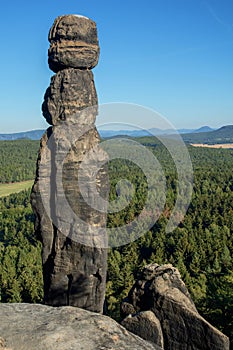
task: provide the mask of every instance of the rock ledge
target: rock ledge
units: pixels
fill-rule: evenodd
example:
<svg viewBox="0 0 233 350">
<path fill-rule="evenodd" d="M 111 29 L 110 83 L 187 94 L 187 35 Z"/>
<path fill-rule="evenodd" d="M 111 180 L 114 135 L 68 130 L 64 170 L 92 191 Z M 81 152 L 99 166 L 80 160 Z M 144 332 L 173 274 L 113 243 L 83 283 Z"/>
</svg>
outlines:
<svg viewBox="0 0 233 350">
<path fill-rule="evenodd" d="M 63 307 L 54 307 L 36 304 L 0 304 L 0 312 L 1 316 L 0 321 L 0 349 L 9 350 L 106 350 L 125 350 L 129 349 L 133 350 L 161 350 L 161 348 L 151 344 L 148 342 L 129 332 L 109 317 L 81 309 L 69 306 Z"/>
</svg>

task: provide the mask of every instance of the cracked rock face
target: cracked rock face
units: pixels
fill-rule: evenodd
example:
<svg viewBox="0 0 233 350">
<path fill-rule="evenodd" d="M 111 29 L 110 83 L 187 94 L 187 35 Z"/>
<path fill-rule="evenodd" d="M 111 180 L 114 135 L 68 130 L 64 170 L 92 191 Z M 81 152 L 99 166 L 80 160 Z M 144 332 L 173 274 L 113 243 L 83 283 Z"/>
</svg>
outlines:
<svg viewBox="0 0 233 350">
<path fill-rule="evenodd" d="M 128 330 L 158 345 L 167 350 L 211 350 L 229 350 L 229 339 L 223 334 L 211 325 L 203 318 L 199 315 L 184 283 L 181 278 L 178 270 L 168 263 L 167 265 L 149 264 L 141 271 L 141 275 L 132 288 L 128 296 L 123 302 L 121 306 L 121 311 L 123 320 L 122 323 Z"/>
<path fill-rule="evenodd" d="M 51 83 L 45 94 L 42 107 L 43 115 L 51 126 L 42 137 L 37 164 L 37 173 L 31 196 L 31 204 L 36 216 L 35 229 L 38 238 L 42 243 L 42 255 L 44 286 L 44 302 L 49 305 L 58 306 L 70 305 L 101 313 L 104 305 L 107 262 L 107 241 L 105 228 L 106 224 L 106 208 L 105 204 L 98 205 L 98 196 L 104 199 L 106 204 L 108 197 L 108 178 L 106 164 L 108 157 L 99 145 L 100 138 L 94 123 L 98 112 L 98 101 L 94 82 L 93 73 L 89 70 L 92 66 L 90 60 L 97 63 L 98 41 L 95 23 L 87 18 L 69 15 L 58 17 L 55 21 L 49 35 L 52 51 L 48 54 L 53 70 L 58 73 L 51 78 Z M 61 45 L 65 50 L 60 53 Z M 51 52 L 60 52 L 57 56 Z"/>
</svg>

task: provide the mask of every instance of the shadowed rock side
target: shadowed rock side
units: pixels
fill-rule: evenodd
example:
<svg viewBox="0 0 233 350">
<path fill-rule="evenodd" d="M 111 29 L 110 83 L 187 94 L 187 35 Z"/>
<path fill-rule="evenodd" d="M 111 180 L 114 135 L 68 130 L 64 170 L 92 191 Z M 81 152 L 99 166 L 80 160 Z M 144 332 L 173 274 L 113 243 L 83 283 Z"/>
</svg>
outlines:
<svg viewBox="0 0 233 350">
<path fill-rule="evenodd" d="M 147 340 L 149 340 L 167 350 L 229 350 L 229 339 L 199 315 L 185 285 L 181 279 L 179 271 L 170 264 L 166 265 L 150 264 L 143 269 L 140 277 L 135 283 L 128 296 L 123 302 L 121 306 L 122 318 L 123 318 L 122 325 L 132 332 Z"/>
<path fill-rule="evenodd" d="M 62 307 L 54 308 L 45 305 L 29 304 L 0 304 L 0 312 L 1 316 L 0 331 L 2 341 L 0 337 L 0 350 L 1 348 L 1 340 L 3 345 L 3 350 L 94 350 L 161 350 L 161 348 L 154 345 L 129 332 L 112 319 L 108 317 L 81 309 L 72 307 Z"/>
<path fill-rule="evenodd" d="M 44 300 L 46 304 L 56 306 L 72 305 L 97 312 L 102 312 L 104 304 L 107 263 L 107 250 L 102 247 L 107 247 L 106 227 L 106 205 L 98 202 L 98 195 L 107 201 L 108 195 L 107 155 L 99 146 L 100 138 L 95 126 L 95 121 L 98 110 L 97 105 L 98 101 L 92 72 L 87 69 L 92 66 L 88 63 L 91 57 L 97 63 L 98 41 L 94 22 L 86 18 L 70 15 L 57 18 L 50 32 L 51 51 L 49 49 L 49 59 L 56 68 L 57 74 L 51 78 L 51 83 L 45 94 L 42 107 L 43 115 L 51 126 L 42 137 L 38 159 L 36 177 L 31 196 L 31 204 L 36 215 L 35 230 L 38 238 L 42 243 L 42 255 L 44 286 Z M 82 51 L 79 45 L 77 50 L 72 51 L 72 57 L 76 64 L 70 64 L 70 40 L 74 41 L 75 45 L 81 41 L 83 46 L 95 45 L 95 51 Z M 63 47 L 62 60 L 58 56 L 54 57 L 54 47 L 62 42 Z M 81 54 L 83 63 L 78 62 Z"/>
</svg>

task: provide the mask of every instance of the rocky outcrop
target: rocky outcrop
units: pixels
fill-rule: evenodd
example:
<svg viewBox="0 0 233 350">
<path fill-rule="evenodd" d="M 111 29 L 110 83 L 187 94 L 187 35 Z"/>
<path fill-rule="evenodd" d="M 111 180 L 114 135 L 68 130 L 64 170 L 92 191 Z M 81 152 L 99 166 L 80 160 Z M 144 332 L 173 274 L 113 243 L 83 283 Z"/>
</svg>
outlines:
<svg viewBox="0 0 233 350">
<path fill-rule="evenodd" d="M 107 241 L 105 229 L 106 223 L 105 204 L 98 203 L 97 196 L 107 200 L 108 194 L 108 180 L 106 166 L 107 156 L 99 146 L 100 138 L 94 123 L 98 112 L 98 101 L 92 72 L 88 70 L 97 64 L 99 51 L 98 41 L 95 23 L 87 18 L 73 15 L 59 16 L 55 21 L 50 31 L 49 65 L 57 74 L 51 78 L 51 83 L 45 94 L 42 108 L 43 114 L 48 123 L 52 125 L 42 137 L 38 159 L 36 179 L 32 190 L 31 199 L 32 207 L 36 216 L 35 231 L 42 244 L 42 255 L 44 286 L 44 300 L 46 304 L 56 306 L 64 306 L 69 305 L 79 307 L 96 312 L 102 312 L 105 295 L 105 285 L 107 265 Z"/>
<path fill-rule="evenodd" d="M 4 350 L 96 350 L 161 350 L 161 348 L 154 345 L 129 332 L 123 327 L 113 320 L 108 317 L 81 309 L 72 307 L 52 307 L 44 305 L 30 304 L 0 304 L 0 333 Z"/>
<path fill-rule="evenodd" d="M 123 320 L 121 324 L 130 331 L 131 329 L 134 334 L 136 334 L 144 339 L 148 340 L 164 349 L 163 335 L 159 319 L 158 319 L 152 311 L 144 311 L 133 315 L 133 317 L 131 314 Z"/>
<path fill-rule="evenodd" d="M 170 264 L 166 265 L 150 264 L 145 267 L 141 272 L 141 276 L 135 283 L 128 296 L 121 305 L 122 319 L 123 317 L 122 325 L 132 332 L 160 346 L 166 350 L 229 350 L 229 339 L 199 315 L 186 287 L 180 276 L 179 271 Z"/>
</svg>

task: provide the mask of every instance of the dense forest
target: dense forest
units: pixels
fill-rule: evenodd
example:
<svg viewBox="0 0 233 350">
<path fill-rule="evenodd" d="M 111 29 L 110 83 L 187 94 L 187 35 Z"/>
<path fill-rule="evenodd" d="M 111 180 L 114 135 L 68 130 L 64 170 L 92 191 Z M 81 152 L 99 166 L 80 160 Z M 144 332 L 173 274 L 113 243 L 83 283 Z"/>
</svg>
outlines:
<svg viewBox="0 0 233 350">
<path fill-rule="evenodd" d="M 134 242 L 121 247 L 109 249 L 107 288 L 107 297 L 108 314 L 119 321 L 119 303 L 128 293 L 140 268 L 149 262 L 166 263 L 171 263 L 179 269 L 184 280 L 200 313 L 213 324 L 233 339 L 233 200 L 233 150 L 196 148 L 188 146 L 194 169 L 194 186 L 192 200 L 185 218 L 173 232 L 167 234 L 165 228 L 175 202 L 177 190 L 177 177 L 173 161 L 167 151 L 155 139 L 146 137 L 137 140 L 148 147 L 156 156 L 162 165 L 166 176 L 167 190 L 166 203 L 162 214 L 159 219 L 149 231 Z M 33 233 L 33 216 L 29 201 L 30 191 L 26 191 L 0 199 L 0 296 L 1 302 L 42 302 L 42 281 L 40 252 L 41 247 Z M 135 165 L 129 162 L 118 159 L 110 162 L 109 169 L 111 184 L 110 198 L 114 199 L 116 195 L 115 185 L 119 179 L 126 178 L 136 187 L 135 194 L 129 206 L 117 214 L 108 214 L 108 227 L 118 226 L 128 222 L 140 213 L 145 200 L 147 186 L 145 177 L 140 169 Z M 31 141 L 0 142 L 1 162 L 1 182 L 24 180 L 34 176 L 36 157 L 39 142 Z M 13 179 L 12 174 L 17 172 L 18 177 Z"/>
<path fill-rule="evenodd" d="M 23 140 L 18 140 L 16 141 L 0 141 L 0 183 L 15 182 L 34 179 L 35 175 L 36 163 L 37 154 L 39 147 L 39 141 Z"/>
</svg>

